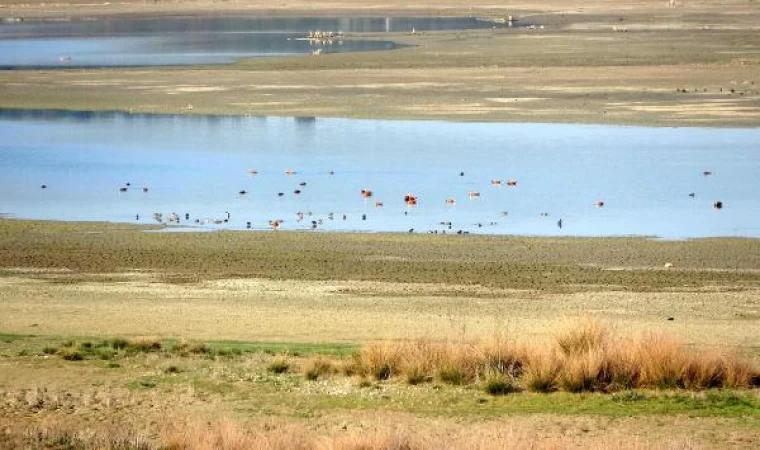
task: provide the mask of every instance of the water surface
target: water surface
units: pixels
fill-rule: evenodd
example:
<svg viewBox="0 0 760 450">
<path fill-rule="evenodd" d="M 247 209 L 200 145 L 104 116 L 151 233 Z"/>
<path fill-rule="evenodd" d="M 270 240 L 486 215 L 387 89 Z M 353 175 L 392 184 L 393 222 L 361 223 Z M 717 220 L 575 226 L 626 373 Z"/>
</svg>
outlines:
<svg viewBox="0 0 760 450">
<path fill-rule="evenodd" d="M 375 33 L 473 29 L 505 25 L 468 18 L 453 17 L 447 18 L 408 17 L 404 18 L 289 18 L 175 17 L 169 18 L 76 20 L 56 22 L 25 22 L 0 24 L 0 68 L 6 69 L 178 65 L 231 63 L 240 58 L 364 51 L 390 50 L 399 47 L 392 42 L 383 40 L 359 40 L 351 37 L 359 33 Z M 310 31 L 341 32 L 348 36 L 319 42 L 306 39 Z"/>
<path fill-rule="evenodd" d="M 461 230 L 473 233 L 594 236 L 639 235 L 679 238 L 715 236 L 760 236 L 760 129 L 657 128 L 539 124 L 495 124 L 333 119 L 131 115 L 118 113 L 22 112 L 0 111 L 0 212 L 23 218 L 153 223 L 152 214 L 177 212 L 183 224 L 219 228 L 266 229 L 270 220 L 283 219 L 282 229 L 310 229 L 316 220 L 318 230 L 338 231 L 453 232 Z M 405 205 L 404 196 L 410 192 L 420 199 L 416 208 Z M 495 186 L 491 180 L 517 180 L 517 187 Z M 374 196 L 365 200 L 360 190 L 371 189 Z M 230 222 L 214 225 L 229 213 Z M 713 208 L 715 201 L 723 201 L 723 210 Z M 480 197 L 470 198 L 468 192 L 480 192 Z M 453 206 L 446 203 L 447 198 L 457 199 Z"/>
</svg>

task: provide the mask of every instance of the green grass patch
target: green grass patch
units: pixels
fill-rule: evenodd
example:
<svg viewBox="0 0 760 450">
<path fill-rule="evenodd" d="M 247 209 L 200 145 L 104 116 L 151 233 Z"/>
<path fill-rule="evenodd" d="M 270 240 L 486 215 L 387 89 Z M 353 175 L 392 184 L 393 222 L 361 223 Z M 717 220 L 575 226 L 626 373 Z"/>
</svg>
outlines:
<svg viewBox="0 0 760 450">
<path fill-rule="evenodd" d="M 360 346 L 352 344 L 320 344 L 286 343 L 250 342 L 231 340 L 221 340 L 217 341 L 208 342 L 207 345 L 211 350 L 217 353 L 221 350 L 233 351 L 237 350 L 243 353 L 248 353 L 261 352 L 271 354 L 288 354 L 294 356 L 325 355 L 326 356 L 348 356 L 358 353 Z"/>
<path fill-rule="evenodd" d="M 27 335 L 7 333 L 0 333 L 0 343 L 12 343 L 16 341 L 22 340 L 35 337 L 34 335 Z"/>
</svg>

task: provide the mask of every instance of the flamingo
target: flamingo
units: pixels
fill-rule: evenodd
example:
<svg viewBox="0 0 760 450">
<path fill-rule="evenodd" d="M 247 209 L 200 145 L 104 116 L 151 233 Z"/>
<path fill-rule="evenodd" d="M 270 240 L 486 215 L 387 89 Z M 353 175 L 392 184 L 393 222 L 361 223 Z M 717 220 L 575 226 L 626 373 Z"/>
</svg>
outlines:
<svg viewBox="0 0 760 450">
<path fill-rule="evenodd" d="M 468 194 L 469 197 L 472 198 L 479 197 L 480 195 L 480 193 L 476 191 L 470 191 Z"/>
<path fill-rule="evenodd" d="M 512 187 L 516 187 L 518 182 L 514 179 L 511 179 L 506 182 L 507 186 Z"/>
<path fill-rule="evenodd" d="M 407 193 L 404 198 L 405 201 L 408 206 L 413 206 L 417 205 L 417 197 L 414 195 Z"/>
<path fill-rule="evenodd" d="M 450 197 L 446 199 L 446 204 L 453 205 L 457 204 L 456 203 L 456 199 L 452 197 Z"/>
<path fill-rule="evenodd" d="M 366 198 L 372 197 L 373 193 L 371 190 L 366 189 L 362 189 L 361 192 L 362 196 Z"/>
<path fill-rule="evenodd" d="M 491 180 L 491 184 L 495 186 L 500 186 L 502 183 L 502 181 L 500 180 Z"/>
<path fill-rule="evenodd" d="M 601 208 L 604 207 L 605 204 L 604 201 L 598 200 L 595 204 L 595 205 L 597 208 Z"/>
<path fill-rule="evenodd" d="M 291 176 L 296 174 L 296 171 L 292 170 L 293 169 L 289 169 L 285 171 L 285 173 L 286 175 Z"/>
</svg>

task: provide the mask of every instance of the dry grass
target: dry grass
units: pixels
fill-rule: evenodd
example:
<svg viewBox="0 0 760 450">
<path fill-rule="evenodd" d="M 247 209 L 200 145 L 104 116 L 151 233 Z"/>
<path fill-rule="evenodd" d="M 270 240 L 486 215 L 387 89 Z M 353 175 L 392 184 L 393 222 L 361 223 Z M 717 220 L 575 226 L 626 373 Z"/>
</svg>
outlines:
<svg viewBox="0 0 760 450">
<path fill-rule="evenodd" d="M 162 346 L 161 342 L 158 338 L 154 337 L 138 337 L 129 341 L 128 348 L 143 352 L 157 351 L 161 350 Z"/>
<path fill-rule="evenodd" d="M 623 338 L 616 336 L 598 322 L 584 321 L 574 328 L 568 328 L 558 333 L 555 342 L 548 346 L 524 345 L 502 340 L 471 343 L 434 342 L 422 340 L 407 342 L 385 342 L 368 346 L 361 352 L 361 361 L 364 372 L 380 380 L 403 375 L 410 384 L 433 380 L 436 376 L 440 381 L 451 384 L 475 383 L 492 378 L 496 375 L 519 381 L 522 388 L 537 392 L 548 392 L 558 389 L 570 392 L 606 392 L 637 388 L 685 389 L 696 390 L 719 388 L 748 388 L 760 384 L 760 370 L 734 353 L 714 351 L 707 353 L 687 350 L 674 339 L 658 333 L 644 333 L 635 337 Z"/>
<path fill-rule="evenodd" d="M 540 437 L 526 430 L 498 427 L 479 428 L 454 434 L 442 430 L 412 431 L 405 428 L 387 429 L 359 432 L 350 431 L 326 433 L 316 433 L 296 424 L 284 423 L 249 428 L 228 420 L 218 420 L 210 422 L 190 421 L 179 421 L 166 427 L 157 440 L 143 437 L 137 432 L 126 430 L 110 430 L 106 432 L 84 431 L 74 431 L 59 427 L 35 427 L 22 432 L 0 432 L 0 447 L 9 450 L 65 449 L 78 450 L 251 450 L 415 450 L 470 449 L 485 450 L 509 448 L 514 449 L 555 449 L 576 448 L 599 449 L 614 447 L 619 448 L 651 449 L 662 448 L 695 448 L 689 441 L 681 439 L 670 439 L 658 445 L 631 438 L 616 437 L 591 437 L 580 440 Z"/>
</svg>

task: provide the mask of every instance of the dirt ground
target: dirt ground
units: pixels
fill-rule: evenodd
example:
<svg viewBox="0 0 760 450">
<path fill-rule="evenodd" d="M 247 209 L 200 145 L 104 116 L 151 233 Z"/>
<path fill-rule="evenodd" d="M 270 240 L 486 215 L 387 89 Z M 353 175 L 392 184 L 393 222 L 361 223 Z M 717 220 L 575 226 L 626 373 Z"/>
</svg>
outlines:
<svg viewBox="0 0 760 450">
<path fill-rule="evenodd" d="M 643 239 L 597 239 L 359 234 L 319 234 L 291 232 L 149 233 L 138 227 L 91 223 L 85 224 L 4 220 L 0 222 L 0 330 L 13 333 L 66 336 L 152 335 L 184 338 L 298 342 L 366 342 L 374 340 L 456 336 L 468 340 L 500 333 L 545 338 L 566 320 L 591 315 L 626 333 L 649 329 L 667 330 L 692 345 L 735 347 L 756 357 L 760 352 L 760 242 L 752 239 L 712 239 L 668 242 Z"/>
</svg>

